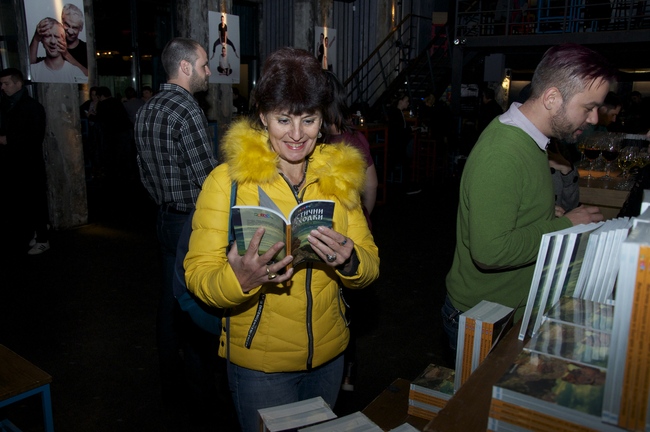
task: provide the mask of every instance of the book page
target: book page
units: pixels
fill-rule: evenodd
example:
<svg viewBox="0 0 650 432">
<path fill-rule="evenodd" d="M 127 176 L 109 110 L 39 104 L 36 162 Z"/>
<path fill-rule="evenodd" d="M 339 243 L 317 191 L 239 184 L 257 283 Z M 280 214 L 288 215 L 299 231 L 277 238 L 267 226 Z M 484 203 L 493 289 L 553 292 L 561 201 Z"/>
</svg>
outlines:
<svg viewBox="0 0 650 432">
<path fill-rule="evenodd" d="M 266 253 L 276 242 L 285 242 L 286 230 L 287 225 L 282 214 L 276 212 L 272 210 L 254 206 L 234 206 L 232 209 L 232 224 L 234 231 L 239 255 L 244 255 L 249 246 L 251 240 L 256 231 L 260 226 L 266 229 L 259 246 L 259 251 L 260 255 Z M 276 254 L 273 260 L 278 261 L 282 259 L 286 256 L 286 246 Z"/>
</svg>

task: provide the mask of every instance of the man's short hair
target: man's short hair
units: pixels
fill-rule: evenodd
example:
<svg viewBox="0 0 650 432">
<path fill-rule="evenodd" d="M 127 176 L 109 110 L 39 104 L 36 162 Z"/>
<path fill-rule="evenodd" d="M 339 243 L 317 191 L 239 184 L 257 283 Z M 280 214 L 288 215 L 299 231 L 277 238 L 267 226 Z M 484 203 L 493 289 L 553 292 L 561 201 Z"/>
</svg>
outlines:
<svg viewBox="0 0 650 432">
<path fill-rule="evenodd" d="M 82 11 L 76 5 L 69 3 L 63 6 L 61 14 L 61 17 L 66 16 L 64 15 L 72 16 L 76 15 L 81 21 L 82 28 L 83 30 L 84 20 L 84 15 Z"/>
<path fill-rule="evenodd" d="M 15 68 L 7 68 L 1 71 L 0 72 L 0 78 L 7 77 L 11 77 L 12 81 L 15 82 L 19 82 L 24 83 L 24 77 L 21 71 Z"/>
<path fill-rule="evenodd" d="M 531 99 L 538 99 L 547 88 L 557 87 L 562 97 L 564 102 L 568 102 L 573 96 L 584 91 L 600 79 L 609 82 L 615 81 L 617 75 L 617 71 L 610 62 L 601 55 L 590 49 L 574 42 L 555 46 L 547 50 L 535 71 L 531 83 Z"/>
<path fill-rule="evenodd" d="M 109 98 L 113 96 L 112 95 L 111 91 L 108 87 L 104 86 L 101 86 L 97 88 L 96 95 L 99 97 L 105 97 Z"/>
<path fill-rule="evenodd" d="M 177 37 L 169 41 L 164 48 L 161 55 L 161 60 L 168 79 L 176 78 L 178 73 L 178 67 L 181 61 L 185 60 L 194 65 L 198 57 L 197 49 L 201 47 L 201 45 L 193 39 Z"/>
</svg>

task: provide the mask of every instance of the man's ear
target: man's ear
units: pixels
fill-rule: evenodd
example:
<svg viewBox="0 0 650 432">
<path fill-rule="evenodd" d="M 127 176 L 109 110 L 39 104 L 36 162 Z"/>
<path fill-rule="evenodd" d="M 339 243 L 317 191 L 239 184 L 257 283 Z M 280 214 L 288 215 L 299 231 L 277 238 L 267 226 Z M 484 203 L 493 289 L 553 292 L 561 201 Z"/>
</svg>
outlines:
<svg viewBox="0 0 650 432">
<path fill-rule="evenodd" d="M 187 76 L 190 76 L 191 74 L 192 67 L 190 63 L 186 60 L 181 60 L 179 68 L 180 68 L 180 72 Z"/>
<path fill-rule="evenodd" d="M 555 87 L 550 87 L 543 93 L 542 97 L 542 101 L 544 105 L 547 110 L 552 111 L 559 109 L 563 103 L 563 99 L 559 90 Z"/>
</svg>

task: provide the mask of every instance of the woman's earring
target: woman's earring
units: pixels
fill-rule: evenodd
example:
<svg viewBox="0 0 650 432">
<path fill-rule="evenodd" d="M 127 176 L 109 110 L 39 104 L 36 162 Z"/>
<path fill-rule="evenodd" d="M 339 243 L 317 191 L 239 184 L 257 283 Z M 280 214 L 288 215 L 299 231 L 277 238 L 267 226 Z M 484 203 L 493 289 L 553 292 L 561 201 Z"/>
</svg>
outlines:
<svg viewBox="0 0 650 432">
<path fill-rule="evenodd" d="M 317 138 L 321 138 L 322 136 L 322 134 L 319 130 L 317 137 Z"/>
<path fill-rule="evenodd" d="M 268 128 L 265 124 L 264 129 L 267 133 L 268 132 Z"/>
</svg>

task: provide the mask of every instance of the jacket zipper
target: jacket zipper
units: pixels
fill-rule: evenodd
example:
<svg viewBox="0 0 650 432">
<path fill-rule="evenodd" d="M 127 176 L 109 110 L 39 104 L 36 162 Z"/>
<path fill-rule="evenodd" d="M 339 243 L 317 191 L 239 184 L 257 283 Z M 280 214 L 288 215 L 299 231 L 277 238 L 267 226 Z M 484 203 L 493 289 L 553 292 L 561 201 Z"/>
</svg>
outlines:
<svg viewBox="0 0 650 432">
<path fill-rule="evenodd" d="M 259 298 L 257 310 L 254 318 L 250 328 L 248 332 L 247 337 L 245 343 L 245 348 L 250 349 L 251 344 L 258 327 L 265 301 L 266 294 L 262 293 Z"/>
<path fill-rule="evenodd" d="M 314 351 L 314 339 L 313 334 L 312 319 L 313 297 L 311 289 L 312 265 L 311 263 L 308 263 L 306 270 L 306 296 L 307 300 L 306 321 L 306 325 L 308 340 L 308 345 L 307 370 L 311 370 L 312 366 Z"/>
</svg>

